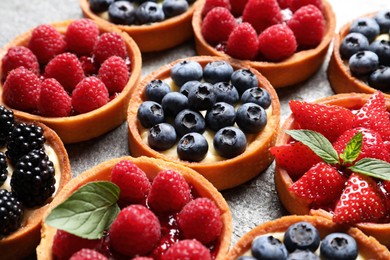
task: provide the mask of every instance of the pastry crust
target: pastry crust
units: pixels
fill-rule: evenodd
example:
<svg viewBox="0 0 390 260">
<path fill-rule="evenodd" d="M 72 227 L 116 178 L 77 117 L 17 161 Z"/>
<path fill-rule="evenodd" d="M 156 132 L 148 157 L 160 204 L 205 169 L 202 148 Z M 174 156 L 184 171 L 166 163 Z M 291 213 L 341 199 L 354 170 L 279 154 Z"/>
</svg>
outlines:
<svg viewBox="0 0 390 260">
<path fill-rule="evenodd" d="M 230 246 L 232 231 L 232 220 L 230 210 L 227 203 L 220 193 L 204 178 L 194 171 L 186 167 L 158 159 L 143 157 L 135 158 L 129 156 L 110 160 L 106 162 L 102 163 L 72 179 L 68 184 L 55 199 L 45 214 L 46 217 L 54 207 L 62 202 L 81 186 L 91 181 L 110 180 L 113 167 L 122 160 L 130 160 L 144 171 L 151 181 L 161 170 L 170 169 L 181 173 L 188 183 L 196 189 L 200 197 L 206 197 L 214 201 L 221 212 L 221 216 L 223 224 L 223 228 L 221 236 L 219 239 L 218 251 L 216 255 L 217 260 L 224 259 Z M 41 242 L 37 249 L 37 256 L 39 260 L 48 260 L 52 259 L 52 244 L 56 229 L 45 224 L 43 224 L 41 235 Z"/>
<path fill-rule="evenodd" d="M 278 97 L 275 91 L 266 78 L 261 75 L 258 71 L 252 70 L 259 80 L 259 84 L 270 93 L 272 102 L 272 113 L 267 118 L 267 126 L 259 133 L 258 133 L 252 142 L 248 144 L 246 151 L 240 155 L 233 158 L 220 161 L 205 163 L 199 162 L 189 162 L 167 156 L 154 150 L 144 143 L 140 134 L 142 127 L 137 118 L 137 111 L 139 106 L 144 100 L 144 92 L 146 84 L 154 79 L 165 79 L 169 77 L 171 68 L 178 62 L 189 59 L 200 63 L 204 67 L 208 62 L 219 60 L 224 60 L 230 63 L 234 69 L 243 68 L 248 68 L 248 64 L 242 63 L 236 60 L 221 57 L 197 56 L 178 60 L 162 67 L 149 75 L 137 86 L 131 99 L 127 118 L 129 130 L 129 147 L 131 155 L 136 157 L 143 155 L 174 162 L 191 168 L 203 175 L 207 179 L 219 190 L 231 188 L 239 185 L 251 179 L 259 174 L 269 166 L 273 159 L 268 149 L 275 144 L 280 121 L 280 105 Z"/>
<path fill-rule="evenodd" d="M 13 109 L 15 116 L 27 120 L 38 121 L 43 123 L 53 129 L 60 137 L 64 143 L 73 143 L 88 140 L 101 135 L 109 131 L 118 126 L 125 121 L 128 103 L 134 86 L 139 83 L 141 76 L 141 71 L 142 61 L 140 52 L 136 44 L 128 35 L 113 27 L 108 26 L 98 25 L 101 33 L 106 32 L 115 32 L 121 35 L 125 42 L 130 60 L 131 64 L 131 73 L 128 82 L 122 92 L 104 106 L 89 112 L 82 114 L 66 117 L 44 117 Z M 10 47 L 17 46 L 26 46 L 31 36 L 32 30 L 20 35 L 0 50 L 0 61 L 7 52 Z M 73 20 L 65 21 L 51 24 L 61 33 L 65 33 L 67 27 Z M 2 83 L 0 83 L 0 103 L 4 104 L 2 97 Z M 1 70 L 1 60 L 0 62 L 0 72 Z"/>
<path fill-rule="evenodd" d="M 243 61 L 249 66 L 257 70 L 267 78 L 275 88 L 287 87 L 304 81 L 314 74 L 321 66 L 326 56 L 329 45 L 334 35 L 336 21 L 336 17 L 330 4 L 325 0 L 323 0 L 324 14 L 326 21 L 325 33 L 322 41 L 316 48 L 297 52 L 289 58 L 283 61 L 279 62 L 251 61 L 247 60 Z M 212 46 L 208 44 L 201 33 L 202 15 L 202 11 L 205 1 L 206 0 L 197 0 L 192 22 L 195 38 L 196 48 L 198 55 L 210 55 L 222 57 L 228 57 L 230 56 L 222 52 L 218 51 Z"/>
<path fill-rule="evenodd" d="M 88 0 L 80 0 L 80 4 L 83 14 L 87 17 L 93 20 L 98 24 L 114 26 L 127 33 L 132 37 L 139 47 L 142 52 L 147 52 L 160 51 L 168 49 L 178 45 L 190 39 L 193 35 L 191 24 L 191 21 L 194 10 L 194 3 L 185 13 L 165 20 L 164 21 L 146 25 L 117 25 L 110 22 L 91 11 Z"/>
</svg>

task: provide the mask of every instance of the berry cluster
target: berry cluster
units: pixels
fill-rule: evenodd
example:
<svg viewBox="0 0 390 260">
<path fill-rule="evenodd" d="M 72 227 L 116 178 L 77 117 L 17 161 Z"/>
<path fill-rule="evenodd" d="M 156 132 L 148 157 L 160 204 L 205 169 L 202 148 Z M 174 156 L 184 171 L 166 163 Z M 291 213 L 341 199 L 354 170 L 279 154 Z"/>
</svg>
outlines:
<svg viewBox="0 0 390 260">
<path fill-rule="evenodd" d="M 292 56 L 295 52 L 300 50 L 314 48 L 321 42 L 325 32 L 325 20 L 322 10 L 323 8 L 321 0 L 294 0 L 288 1 L 266 0 L 250 0 L 244 1 L 230 0 L 206 0 L 202 13 L 203 18 L 201 30 L 204 39 L 218 50 L 222 51 L 235 58 L 249 60 L 262 60 L 274 62 L 282 61 Z"/>
<path fill-rule="evenodd" d="M 362 80 L 371 87 L 383 91 L 390 91 L 390 10 L 384 10 L 379 12 L 372 17 L 367 17 L 359 18 L 353 21 L 349 29 L 349 31 L 342 41 L 339 49 L 342 59 L 348 61 L 350 72 L 356 77 Z"/>
<path fill-rule="evenodd" d="M 112 171 L 111 181 L 120 187 L 120 191 L 118 204 L 121 206 L 121 210 L 106 232 L 102 239 L 89 240 L 78 237 L 62 230 L 58 230 L 54 239 L 52 252 L 55 259 L 67 259 L 75 254 L 81 254 L 80 249 L 89 254 L 101 254 L 104 260 L 108 257 L 116 259 L 122 259 L 136 257 L 147 257 L 144 259 L 211 259 L 215 256 L 223 226 L 220 210 L 212 200 L 198 196 L 196 192 L 180 173 L 169 169 L 160 171 L 151 183 L 145 172 L 132 162 L 124 160 L 116 164 Z"/>
<path fill-rule="evenodd" d="M 248 69 L 241 69 L 235 70 L 227 61 L 212 61 L 203 68 L 197 61 L 185 60 L 174 65 L 171 70 L 172 85 L 168 80 L 163 81 L 158 79 L 153 80 L 146 85 L 145 92 L 146 101 L 141 104 L 137 113 L 137 117 L 142 127 L 149 129 L 147 140 L 150 147 L 159 151 L 163 151 L 177 145 L 177 154 L 180 159 L 195 162 L 202 161 L 206 156 L 210 146 L 205 134 L 213 135 L 213 147 L 218 154 L 225 158 L 232 158 L 244 152 L 248 143 L 246 134 L 257 134 L 267 125 L 267 114 L 265 110 L 271 105 L 271 98 L 269 93 L 264 89 L 258 86 L 258 78 Z"/>
<path fill-rule="evenodd" d="M 11 47 L 2 59 L 2 74 L 4 82 L 3 89 L 3 100 L 11 108 L 48 117 L 64 117 L 89 112 L 104 105 L 121 92 L 127 83 L 129 75 L 128 56 L 124 40 L 119 34 L 109 32 L 100 34 L 98 27 L 91 19 L 80 19 L 70 23 L 64 35 L 60 34 L 53 25 L 41 25 L 33 29 L 31 37 L 26 46 L 19 46 Z"/>
</svg>

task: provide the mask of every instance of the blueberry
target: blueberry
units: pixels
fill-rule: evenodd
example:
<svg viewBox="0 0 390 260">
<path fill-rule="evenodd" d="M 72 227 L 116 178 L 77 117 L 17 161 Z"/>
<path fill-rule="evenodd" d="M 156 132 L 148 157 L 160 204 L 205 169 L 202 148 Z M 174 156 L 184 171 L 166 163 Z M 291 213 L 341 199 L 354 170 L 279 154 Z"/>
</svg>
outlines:
<svg viewBox="0 0 390 260">
<path fill-rule="evenodd" d="M 148 136 L 148 145 L 153 149 L 160 151 L 166 150 L 170 148 L 175 144 L 176 140 L 176 134 L 175 130 L 173 126 L 167 123 L 159 123 L 150 128 Z"/>
<path fill-rule="evenodd" d="M 211 130 L 216 131 L 217 131 L 222 128 L 228 126 L 233 126 L 234 124 L 236 115 L 235 110 L 233 106 L 227 103 L 223 102 L 218 102 L 209 110 L 207 112 L 205 117 L 206 123 L 206 124 Z"/>
<path fill-rule="evenodd" d="M 147 99 L 153 101 L 160 103 L 161 103 L 162 99 L 165 95 L 171 91 L 170 86 L 166 83 L 163 81 L 159 79 L 155 79 L 151 81 L 146 85 L 145 93 Z"/>
<path fill-rule="evenodd" d="M 309 250 L 314 252 L 319 247 L 320 241 L 320 237 L 319 232 L 311 223 L 305 222 L 298 222 L 291 225 L 287 230 L 284 235 L 284 243 L 288 251 L 291 252 L 295 251 L 296 249 L 303 250 Z"/>
<path fill-rule="evenodd" d="M 164 13 L 167 18 L 177 16 L 187 11 L 189 6 L 188 2 L 185 0 L 164 0 L 162 4 L 162 8 Z"/>
<path fill-rule="evenodd" d="M 118 1 L 113 3 L 109 6 L 108 13 L 109 17 L 109 21 L 116 24 L 129 25 L 133 24 L 135 21 L 135 8 L 133 4 L 127 1 Z"/>
<path fill-rule="evenodd" d="M 90 8 L 93 12 L 97 13 L 107 11 L 109 7 L 114 1 L 115 0 L 89 0 Z"/>
<path fill-rule="evenodd" d="M 247 90 L 243 93 L 241 97 L 241 101 L 242 103 L 246 103 L 251 102 L 259 105 L 265 109 L 267 109 L 271 104 L 271 97 L 267 90 L 257 87 L 256 88 L 252 88 Z"/>
<path fill-rule="evenodd" d="M 203 74 L 203 70 L 200 64 L 197 62 L 189 60 L 185 60 L 175 64 L 171 70 L 171 77 L 175 84 L 180 87 L 185 83 L 189 81 L 195 80 L 200 81 L 202 78 Z"/>
<path fill-rule="evenodd" d="M 378 24 L 375 19 L 367 17 L 363 17 L 365 18 L 359 18 L 353 21 L 350 27 L 350 33 L 354 32 L 363 34 L 367 38 L 369 42 L 371 42 L 378 36 L 380 32 L 380 28 Z"/>
<path fill-rule="evenodd" d="M 203 133 L 205 130 L 205 120 L 203 116 L 199 112 L 190 110 L 189 109 L 185 109 L 185 110 L 180 111 L 177 115 L 174 123 L 176 131 L 178 135 L 178 136 L 182 136 L 185 134 L 192 132 Z"/>
<path fill-rule="evenodd" d="M 237 90 L 232 84 L 225 82 L 218 82 L 213 85 L 214 87 L 217 98 L 216 102 L 225 102 L 230 104 L 234 104 L 238 102 L 239 100 L 239 95 Z"/>
<path fill-rule="evenodd" d="M 349 67 L 352 74 L 360 76 L 368 75 L 369 74 L 378 68 L 379 64 L 379 59 L 377 55 L 374 52 L 370 51 L 360 51 L 351 56 L 349 60 Z"/>
<path fill-rule="evenodd" d="M 368 79 L 368 84 L 372 87 L 382 91 L 386 91 L 386 92 L 390 91 L 390 67 L 380 66 L 378 69 L 371 73 Z"/>
<path fill-rule="evenodd" d="M 204 159 L 207 153 L 208 149 L 208 143 L 206 139 L 201 134 L 194 132 L 193 133 L 189 133 L 184 135 L 179 141 L 177 147 L 177 152 L 180 159 L 183 160 L 193 162 L 198 162 Z"/>
<path fill-rule="evenodd" d="M 369 47 L 369 43 L 366 37 L 363 35 L 359 33 L 349 33 L 342 41 L 340 47 L 340 53 L 342 58 L 344 59 L 348 59 L 354 54 L 359 51 L 367 50 Z"/>
<path fill-rule="evenodd" d="M 236 259 L 237 260 L 257 260 L 257 258 L 251 256 L 247 256 L 243 255 L 245 256 L 241 256 Z"/>
<path fill-rule="evenodd" d="M 138 24 L 145 24 L 157 22 L 162 21 L 165 19 L 164 13 L 161 6 L 155 2 L 147 1 L 138 6 L 136 10 L 136 16 Z"/>
<path fill-rule="evenodd" d="M 232 74 L 234 70 L 233 68 L 228 62 L 224 61 L 212 61 L 207 64 L 204 68 L 203 75 L 204 80 L 209 83 L 214 84 L 218 82 L 229 82 Z"/>
<path fill-rule="evenodd" d="M 246 149 L 247 141 L 244 133 L 239 129 L 235 127 L 226 127 L 219 130 L 215 135 L 213 140 L 213 144 L 215 149 L 219 155 L 225 158 L 232 158 L 237 156 L 243 153 Z"/>
<path fill-rule="evenodd" d="M 196 0 L 188 0 L 186 1 L 190 4 L 193 4 Z"/>
<path fill-rule="evenodd" d="M 356 259 L 358 252 L 358 248 L 355 239 L 348 235 L 344 233 L 333 233 L 326 236 L 322 241 L 320 248 L 320 255 L 322 259 L 330 259 L 334 260 L 343 259 L 343 260 Z"/>
<path fill-rule="evenodd" d="M 200 81 L 194 80 L 190 81 L 189 81 L 185 83 L 181 86 L 179 92 L 180 90 L 180 94 L 181 93 L 187 97 L 188 97 L 188 94 L 191 88 L 192 88 L 196 85 L 200 84 Z"/>
<path fill-rule="evenodd" d="M 283 259 L 287 259 L 288 252 L 283 243 L 278 239 L 270 235 L 264 235 L 258 237 L 254 239 L 252 243 L 251 250 L 253 256 L 258 259 L 271 260 L 278 259 L 282 260 Z"/>
<path fill-rule="evenodd" d="M 231 83 L 235 86 L 238 91 L 240 95 L 248 89 L 255 87 L 258 87 L 258 80 L 256 76 L 251 70 L 247 69 L 241 69 L 234 71 L 231 76 Z"/>
<path fill-rule="evenodd" d="M 263 129 L 267 123 L 267 115 L 264 109 L 260 106 L 254 103 L 244 103 L 237 109 L 236 118 L 236 122 L 239 127 L 246 133 L 257 133 Z"/>
<path fill-rule="evenodd" d="M 380 28 L 380 32 L 383 33 L 389 33 L 390 27 L 390 10 L 382 10 L 377 13 L 375 17 L 374 17 Z"/>
<path fill-rule="evenodd" d="M 213 85 L 210 85 L 212 84 L 206 82 L 202 82 L 202 83 L 196 85 L 192 88 L 190 90 L 188 94 L 188 101 L 189 107 L 195 110 L 206 110 L 211 108 L 216 102 L 216 96 Z"/>
<path fill-rule="evenodd" d="M 369 47 L 369 50 L 377 54 L 378 56 L 380 65 L 390 66 L 390 41 L 384 40 L 379 40 L 372 42 Z"/>
<path fill-rule="evenodd" d="M 137 113 L 137 117 L 143 127 L 148 128 L 149 128 L 159 123 L 165 122 L 164 121 L 164 113 L 162 108 L 161 105 L 155 102 L 151 101 L 144 101 L 139 107 Z"/>
<path fill-rule="evenodd" d="M 178 92 L 170 92 L 164 96 L 161 103 L 164 111 L 164 114 L 168 116 L 175 116 L 181 111 L 187 108 L 188 108 L 188 98 L 184 95 Z"/>
<path fill-rule="evenodd" d="M 308 250 L 295 250 L 295 251 L 289 254 L 287 260 L 303 260 L 301 259 L 308 260 L 320 260 L 320 258 L 314 253 Z"/>
</svg>

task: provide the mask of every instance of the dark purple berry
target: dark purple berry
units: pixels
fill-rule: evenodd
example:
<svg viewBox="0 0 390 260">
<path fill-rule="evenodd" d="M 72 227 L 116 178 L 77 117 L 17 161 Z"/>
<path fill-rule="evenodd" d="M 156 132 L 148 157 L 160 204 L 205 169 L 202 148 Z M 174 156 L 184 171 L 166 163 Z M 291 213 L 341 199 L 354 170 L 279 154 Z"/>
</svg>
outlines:
<svg viewBox="0 0 390 260">
<path fill-rule="evenodd" d="M 187 109 L 185 109 L 177 114 L 174 124 L 176 131 L 177 135 L 180 137 L 188 133 L 192 132 L 203 133 L 205 130 L 206 125 L 205 124 L 205 120 L 203 116 L 199 112 Z"/>
<path fill-rule="evenodd" d="M 271 235 L 264 235 L 258 237 L 254 239 L 252 243 L 251 250 L 253 256 L 258 259 L 272 260 L 277 259 L 284 260 L 282 259 L 287 259 L 288 252 L 284 245 L 280 240 L 276 238 Z"/>
<path fill-rule="evenodd" d="M 340 47 L 340 53 L 342 58 L 344 59 L 348 59 L 354 54 L 359 51 L 368 50 L 369 46 L 369 43 L 366 37 L 360 33 L 349 33 L 342 41 Z"/>
<path fill-rule="evenodd" d="M 372 42 L 369 47 L 369 50 L 377 54 L 378 56 L 380 65 L 389 66 L 390 66 L 390 41 L 384 40 L 378 40 Z"/>
<path fill-rule="evenodd" d="M 360 76 L 368 75 L 369 74 L 378 68 L 379 64 L 379 60 L 378 55 L 371 51 L 360 51 L 351 56 L 349 60 L 349 67 L 352 74 Z"/>
<path fill-rule="evenodd" d="M 10 234 L 18 229 L 21 225 L 23 218 L 24 211 L 22 205 L 13 193 L 9 192 L 4 189 L 0 189 L 0 220 L 1 218 L 0 225 L 0 239 Z"/>
<path fill-rule="evenodd" d="M 159 79 L 155 79 L 151 81 L 145 86 L 145 94 L 147 99 L 151 101 L 154 101 L 158 103 L 161 103 L 163 97 L 168 93 L 170 93 L 171 90 L 169 85 L 165 82 Z"/>
<path fill-rule="evenodd" d="M 204 68 L 203 75 L 204 80 L 209 83 L 214 84 L 218 82 L 229 82 L 232 74 L 234 70 L 233 68 L 228 62 L 224 61 L 212 61 L 207 64 Z"/>
<path fill-rule="evenodd" d="M 149 128 L 159 123 L 160 123 L 164 122 L 165 116 L 164 118 L 164 113 L 163 109 L 161 105 L 153 101 L 144 101 L 139 107 L 137 113 L 137 117 L 143 127 L 148 128 Z"/>
<path fill-rule="evenodd" d="M 191 81 L 189 81 L 185 83 L 180 87 L 180 91 L 179 92 L 187 97 L 188 97 L 188 94 L 190 90 L 191 89 L 195 86 L 201 83 L 199 82 L 201 81 L 193 80 Z"/>
<path fill-rule="evenodd" d="M 244 103 L 237 109 L 236 116 L 236 122 L 239 127 L 246 133 L 257 133 L 263 129 L 267 123 L 267 115 L 264 109 L 260 106 L 256 104 L 252 103 Z"/>
<path fill-rule="evenodd" d="M 319 256 L 318 256 L 314 253 L 308 250 L 295 250 L 295 251 L 289 254 L 287 260 L 303 260 L 301 259 L 308 260 L 320 260 Z"/>
<path fill-rule="evenodd" d="M 6 180 L 8 175 L 8 171 L 7 168 L 8 167 L 6 155 L 2 152 L 0 152 L 0 188 L 3 185 Z"/>
<path fill-rule="evenodd" d="M 3 106 L 0 106 L 0 147 L 4 147 L 7 141 L 7 140 L 11 134 L 12 130 L 14 126 L 14 115 L 12 110 L 9 110 Z"/>
<path fill-rule="evenodd" d="M 234 107 L 231 105 L 227 103 L 223 102 L 217 102 L 211 109 L 207 111 L 205 118 L 206 122 L 206 124 L 211 130 L 216 131 L 224 127 L 231 126 L 233 126 L 235 122 L 236 113 Z"/>
<path fill-rule="evenodd" d="M 288 251 L 291 252 L 295 251 L 296 249 L 303 250 L 309 250 L 313 252 L 316 251 L 320 244 L 320 237 L 319 232 L 311 223 L 305 222 L 298 222 L 291 225 L 286 231 L 284 235 L 284 243 Z"/>
<path fill-rule="evenodd" d="M 350 33 L 360 33 L 364 35 L 368 40 L 370 42 L 371 42 L 378 36 L 380 32 L 380 28 L 378 24 L 375 19 L 368 17 L 362 17 L 364 18 L 359 18 L 353 21 L 350 27 Z"/>
<path fill-rule="evenodd" d="M 218 82 L 213 85 L 214 87 L 215 93 L 217 97 L 216 101 L 219 102 L 225 102 L 233 105 L 239 101 L 239 95 L 237 89 L 231 84 L 227 82 Z"/>
<path fill-rule="evenodd" d="M 387 92 L 390 91 L 390 67 L 380 66 L 379 68 L 371 73 L 368 78 L 368 82 L 370 86 L 376 89 Z"/>
<path fill-rule="evenodd" d="M 173 126 L 167 123 L 159 123 L 161 124 L 157 124 L 150 128 L 148 136 L 148 145 L 152 148 L 158 151 L 162 151 L 166 150 L 170 148 L 175 144 L 176 140 L 176 132 Z"/>
<path fill-rule="evenodd" d="M 177 16 L 187 11 L 189 6 L 188 2 L 185 0 L 164 0 L 162 4 L 162 8 L 166 18 Z"/>
<path fill-rule="evenodd" d="M 348 260 L 356 259 L 358 255 L 358 249 L 357 244 L 354 238 L 344 233 L 332 233 L 325 237 L 322 241 L 320 248 L 320 255 L 322 259 L 326 259 L 339 260 L 339 259 Z"/>
<path fill-rule="evenodd" d="M 243 103 L 247 103 L 249 102 L 257 104 L 266 109 L 271 105 L 271 97 L 267 90 L 257 87 L 256 88 L 252 88 L 247 90 L 242 94 L 241 98 L 241 102 Z"/>
<path fill-rule="evenodd" d="M 89 0 L 90 8 L 93 12 L 98 13 L 102 12 L 107 11 L 109 7 L 114 1 L 115 0 Z"/>
<path fill-rule="evenodd" d="M 376 14 L 375 19 L 378 24 L 380 28 L 380 32 L 383 33 L 389 33 L 390 29 L 390 10 L 383 10 L 381 11 L 380 11 Z"/>
<path fill-rule="evenodd" d="M 246 149 L 247 144 L 247 140 L 245 134 L 239 129 L 235 127 L 226 127 L 219 130 L 215 135 L 213 140 L 213 144 L 215 149 L 219 155 L 225 158 L 232 158 L 237 156 L 243 153 Z"/>
<path fill-rule="evenodd" d="M 136 10 L 133 4 L 127 1 L 115 1 L 110 5 L 108 10 L 109 20 L 111 22 L 117 24 L 127 25 L 131 25 L 135 23 L 136 16 L 135 15 L 135 10 Z"/>
<path fill-rule="evenodd" d="M 163 21 L 165 18 L 165 16 L 161 6 L 162 5 L 160 5 L 154 2 L 148 1 L 143 3 L 136 9 L 135 13 L 138 24 L 146 24 Z"/>
<path fill-rule="evenodd" d="M 167 94 L 166 94 L 162 100 L 161 104 L 163 109 L 166 116 L 174 116 L 174 117 L 181 111 L 189 107 L 188 104 L 188 98 L 184 95 L 178 92 L 171 92 Z"/>
<path fill-rule="evenodd" d="M 209 109 L 216 103 L 216 99 L 217 97 L 215 93 L 214 88 L 210 83 L 203 82 L 197 85 L 196 85 L 192 88 L 190 90 L 188 94 L 188 103 L 190 108 L 194 110 L 205 110 Z"/>
<path fill-rule="evenodd" d="M 203 74 L 203 70 L 200 64 L 197 62 L 189 60 L 184 60 L 174 65 L 171 70 L 171 75 L 170 75 L 175 84 L 180 87 L 185 83 L 189 81 L 194 81 L 192 80 L 200 81 L 202 78 Z"/>
<path fill-rule="evenodd" d="M 202 161 L 205 157 L 207 153 L 208 149 L 208 143 L 206 139 L 201 134 L 193 132 L 194 133 L 189 133 L 184 135 L 179 141 L 177 147 L 177 153 L 180 159 L 183 160 L 193 162 L 198 162 Z"/>
<path fill-rule="evenodd" d="M 234 71 L 231 76 L 231 84 L 233 84 L 241 96 L 246 90 L 251 88 L 258 87 L 258 80 L 255 74 L 249 69 L 241 69 Z"/>
</svg>

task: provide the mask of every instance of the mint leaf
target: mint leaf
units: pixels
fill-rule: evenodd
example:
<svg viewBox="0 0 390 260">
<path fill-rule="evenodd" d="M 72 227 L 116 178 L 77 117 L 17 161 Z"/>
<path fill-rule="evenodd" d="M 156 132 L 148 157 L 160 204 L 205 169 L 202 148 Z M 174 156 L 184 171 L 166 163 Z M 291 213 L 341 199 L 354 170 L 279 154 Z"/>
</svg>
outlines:
<svg viewBox="0 0 390 260">
<path fill-rule="evenodd" d="M 102 237 L 104 232 L 111 224 L 119 213 L 120 209 L 116 203 L 119 197 L 120 188 L 111 182 L 103 181 L 98 182 L 91 182 L 83 186 L 76 191 L 67 199 L 51 211 L 51 212 L 45 220 L 47 224 L 56 228 L 63 230 L 80 237 L 90 239 L 97 239 Z"/>
<path fill-rule="evenodd" d="M 285 132 L 296 140 L 301 142 L 308 147 L 324 161 L 329 164 L 338 164 L 339 162 L 338 155 L 330 142 L 321 134 L 311 130 L 286 130 Z"/>
<path fill-rule="evenodd" d="M 347 167 L 354 172 L 362 174 L 381 179 L 390 181 L 390 165 L 388 162 L 377 159 L 369 158 L 364 158 L 356 162 L 353 166 Z"/>
<path fill-rule="evenodd" d="M 359 155 L 362 147 L 363 139 L 362 134 L 363 133 L 359 132 L 357 134 L 353 136 L 349 142 L 348 142 L 344 151 L 343 154 L 340 154 L 340 158 L 344 161 L 344 164 L 349 163 L 351 163 L 356 160 L 356 159 Z"/>
</svg>

